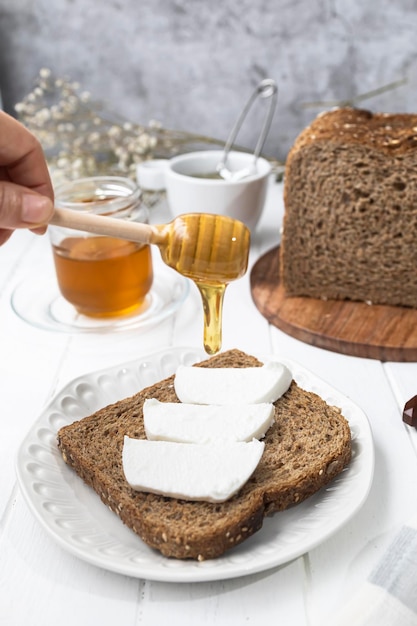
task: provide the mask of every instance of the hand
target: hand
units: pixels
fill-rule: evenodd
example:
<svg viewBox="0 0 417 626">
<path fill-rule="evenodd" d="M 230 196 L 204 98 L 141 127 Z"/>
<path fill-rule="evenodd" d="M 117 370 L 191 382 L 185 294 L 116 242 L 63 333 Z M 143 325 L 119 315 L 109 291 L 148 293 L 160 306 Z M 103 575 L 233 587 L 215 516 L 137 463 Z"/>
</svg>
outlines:
<svg viewBox="0 0 417 626">
<path fill-rule="evenodd" d="M 28 228 L 39 235 L 45 232 L 47 223 L 53 215 L 53 202 L 54 198 L 53 189 L 44 155 L 40 143 L 26 128 L 13 118 L 0 110 L 0 245 L 6 242 L 16 228 Z"/>
</svg>

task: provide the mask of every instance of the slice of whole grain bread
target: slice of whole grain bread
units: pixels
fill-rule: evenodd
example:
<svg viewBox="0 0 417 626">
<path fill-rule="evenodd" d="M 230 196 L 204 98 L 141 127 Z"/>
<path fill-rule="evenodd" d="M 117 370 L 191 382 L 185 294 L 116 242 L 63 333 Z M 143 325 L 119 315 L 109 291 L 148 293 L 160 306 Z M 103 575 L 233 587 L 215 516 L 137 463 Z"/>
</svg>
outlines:
<svg viewBox="0 0 417 626">
<path fill-rule="evenodd" d="M 341 108 L 320 115 L 300 133 L 290 151 L 286 162 L 284 192 L 285 213 L 281 246 L 281 279 L 287 296 L 305 296 L 328 299 L 344 299 L 391 305 L 417 307 L 417 246 L 413 245 L 417 225 L 417 115 L 372 113 L 364 110 Z"/>
<path fill-rule="evenodd" d="M 163 402 L 177 402 L 172 376 L 140 391 L 135 395 L 108 406 L 81 420 L 60 429 L 58 433 L 58 445 L 64 459 L 119 517 L 129 527 L 146 543 L 168 557 L 203 560 L 217 557 L 244 540 L 261 528 L 265 516 L 303 501 L 333 479 L 348 464 L 351 457 L 351 438 L 349 426 L 339 409 L 329 406 L 318 395 L 302 390 L 293 380 L 288 391 L 276 402 L 275 421 L 264 438 L 265 449 L 259 465 L 250 479 L 234 497 L 221 504 L 185 501 L 134 491 L 125 480 L 122 465 L 123 435 L 145 439 L 142 408 L 146 398 L 155 398 Z M 230 350 L 200 363 L 200 367 L 245 367 L 262 365 L 257 359 L 237 350 Z"/>
</svg>

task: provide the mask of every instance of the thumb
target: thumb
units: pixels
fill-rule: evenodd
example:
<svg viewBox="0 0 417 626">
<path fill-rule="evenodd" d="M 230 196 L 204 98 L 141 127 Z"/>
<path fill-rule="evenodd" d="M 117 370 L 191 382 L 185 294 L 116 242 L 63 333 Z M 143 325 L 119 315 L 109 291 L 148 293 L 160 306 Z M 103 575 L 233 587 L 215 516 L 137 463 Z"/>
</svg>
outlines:
<svg viewBox="0 0 417 626">
<path fill-rule="evenodd" d="M 53 202 L 49 197 L 39 194 L 24 187 L 8 182 L 0 182 L 0 228 L 5 229 L 26 228 L 35 228 L 39 226 L 46 225 L 52 216 L 53 212 Z"/>
</svg>

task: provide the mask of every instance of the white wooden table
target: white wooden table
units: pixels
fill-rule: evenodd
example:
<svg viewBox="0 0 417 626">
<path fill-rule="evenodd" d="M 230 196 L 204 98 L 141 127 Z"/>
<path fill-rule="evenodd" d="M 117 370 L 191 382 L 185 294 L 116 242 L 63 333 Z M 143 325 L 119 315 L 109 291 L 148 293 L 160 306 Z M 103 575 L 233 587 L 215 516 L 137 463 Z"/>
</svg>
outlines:
<svg viewBox="0 0 417 626">
<path fill-rule="evenodd" d="M 249 275 L 229 286 L 225 297 L 223 349 L 236 347 L 250 353 L 279 355 L 299 362 L 355 402 L 367 415 L 372 427 L 375 447 L 375 475 L 368 498 L 357 514 L 322 544 L 291 562 L 267 571 L 223 581 L 192 583 L 154 582 L 113 573 L 78 559 L 56 543 L 33 516 L 23 498 L 16 480 L 15 461 L 20 442 L 54 394 L 75 377 L 137 358 L 171 346 L 202 347 L 202 313 L 198 295 L 192 286 L 187 300 L 176 313 L 154 328 L 113 334 L 71 334 L 41 330 L 21 320 L 11 308 L 10 299 L 19 281 L 50 268 L 52 261 L 48 238 L 35 236 L 28 232 L 18 232 L 0 250 L 0 373 L 1 411 L 0 464 L 0 624 L 10 626 L 71 626 L 75 625 L 128 626 L 172 624 L 184 626 L 200 624 L 233 625 L 269 623 L 296 626 L 319 626 L 330 616 L 359 588 L 401 524 L 416 512 L 417 474 L 417 432 L 402 423 L 401 415 L 404 402 L 417 393 L 417 363 L 386 363 L 342 355 L 316 348 L 293 339 L 267 323 L 252 302 L 249 285 Z M 252 241 L 250 266 L 265 252 L 277 244 L 283 209 L 281 187 L 272 185 L 264 213 Z M 153 221 L 160 222 L 170 219 L 162 206 L 153 217 Z M 159 267 L 159 254 L 156 250 L 154 266 Z"/>
</svg>

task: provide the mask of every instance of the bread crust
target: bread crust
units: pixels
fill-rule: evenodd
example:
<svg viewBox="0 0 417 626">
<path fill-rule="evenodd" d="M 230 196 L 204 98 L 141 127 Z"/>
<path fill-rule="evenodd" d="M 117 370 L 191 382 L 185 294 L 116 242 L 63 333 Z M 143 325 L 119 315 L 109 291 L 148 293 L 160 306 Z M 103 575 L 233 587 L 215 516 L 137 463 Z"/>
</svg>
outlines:
<svg viewBox="0 0 417 626">
<path fill-rule="evenodd" d="M 344 299 L 417 308 L 417 248 L 414 243 L 417 226 L 417 114 L 385 114 L 345 108 L 319 115 L 297 138 L 288 156 L 285 175 L 284 194 L 285 209 L 280 263 L 282 284 L 288 296 L 306 296 L 328 299 Z"/>
<path fill-rule="evenodd" d="M 374 113 L 364 109 L 348 108 L 339 108 L 318 115 L 308 127 L 302 131 L 295 141 L 290 152 L 289 157 L 306 146 L 321 141 L 330 141 L 336 144 L 365 146 L 380 151 L 388 156 L 399 156 L 412 153 L 417 150 L 417 114 L 402 114 Z"/>
<path fill-rule="evenodd" d="M 58 433 L 58 446 L 66 463 L 73 468 L 82 479 L 95 490 L 107 506 L 146 543 L 168 557 L 201 560 L 215 558 L 252 535 L 261 528 L 265 516 L 285 509 L 304 500 L 328 483 L 347 466 L 351 457 L 351 437 L 348 423 L 337 408 L 329 406 L 315 394 L 304 391 L 293 381 L 290 388 L 276 404 L 275 419 L 265 438 L 265 450 L 259 465 L 250 479 L 234 497 L 223 503 L 190 502 L 134 491 L 124 479 L 121 459 L 124 435 L 145 439 L 142 408 L 146 397 L 168 402 L 177 402 L 172 376 L 128 398 L 108 406 L 81 420 L 60 429 Z M 204 367 L 245 367 L 262 365 L 255 358 L 237 350 L 232 350 L 211 358 L 198 365 Z"/>
</svg>

